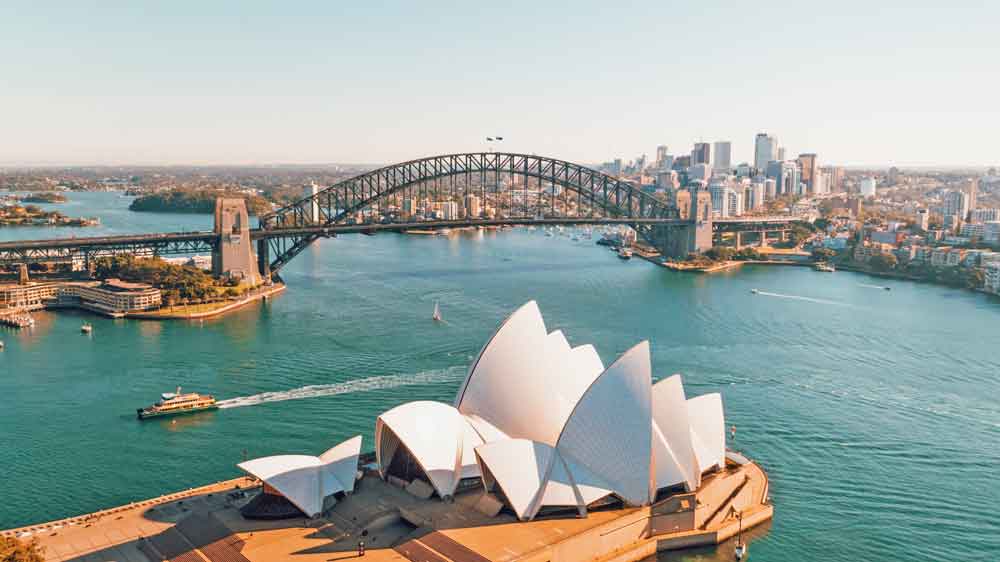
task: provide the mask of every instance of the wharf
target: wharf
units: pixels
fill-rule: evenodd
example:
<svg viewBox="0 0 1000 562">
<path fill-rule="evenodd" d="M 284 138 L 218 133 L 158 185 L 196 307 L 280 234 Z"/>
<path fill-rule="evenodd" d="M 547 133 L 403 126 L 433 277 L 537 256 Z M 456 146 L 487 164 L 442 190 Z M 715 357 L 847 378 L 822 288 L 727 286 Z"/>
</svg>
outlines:
<svg viewBox="0 0 1000 562">
<path fill-rule="evenodd" d="M 320 517 L 266 521 L 245 519 L 238 510 L 258 492 L 260 486 L 246 478 L 229 480 L 84 516 L 4 531 L 4 535 L 38 540 L 47 561 L 99 562 L 104 561 L 155 562 L 165 560 L 184 562 L 322 562 L 357 557 L 358 541 L 365 541 L 365 558 L 377 562 L 454 562 L 565 561 L 586 560 L 627 562 L 641 560 L 659 551 L 718 544 L 738 533 L 737 509 L 741 513 L 743 531 L 772 518 L 766 474 L 755 464 L 734 453 L 724 471 L 708 475 L 697 492 L 675 494 L 650 506 L 592 511 L 585 517 L 551 517 L 522 522 L 506 512 L 488 514 L 479 509 L 484 493 L 480 488 L 456 495 L 454 503 L 418 498 L 367 471 L 353 492 Z"/>
</svg>

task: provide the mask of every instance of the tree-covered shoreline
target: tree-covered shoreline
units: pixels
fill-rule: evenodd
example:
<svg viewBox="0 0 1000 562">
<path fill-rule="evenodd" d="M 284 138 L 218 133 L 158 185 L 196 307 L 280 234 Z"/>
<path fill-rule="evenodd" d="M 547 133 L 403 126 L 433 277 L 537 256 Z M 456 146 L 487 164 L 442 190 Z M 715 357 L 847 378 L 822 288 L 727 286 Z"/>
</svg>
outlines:
<svg viewBox="0 0 1000 562">
<path fill-rule="evenodd" d="M 216 199 L 221 197 L 232 198 L 242 198 L 246 200 L 250 215 L 258 215 L 268 212 L 271 208 L 270 203 L 263 197 L 241 193 L 223 192 L 212 190 L 173 190 L 143 195 L 133 200 L 129 207 L 130 211 L 143 212 L 185 213 L 196 214 L 209 214 L 214 212 Z"/>
</svg>

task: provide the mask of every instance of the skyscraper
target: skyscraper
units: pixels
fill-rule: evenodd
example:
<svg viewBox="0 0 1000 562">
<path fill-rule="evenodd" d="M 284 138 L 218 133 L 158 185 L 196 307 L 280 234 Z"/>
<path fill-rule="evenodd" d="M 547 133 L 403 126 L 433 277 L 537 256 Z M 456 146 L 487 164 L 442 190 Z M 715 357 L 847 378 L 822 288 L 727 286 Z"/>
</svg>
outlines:
<svg viewBox="0 0 1000 562">
<path fill-rule="evenodd" d="M 714 159 L 713 170 L 726 171 L 730 170 L 732 166 L 731 161 L 731 141 L 718 141 L 714 143 Z"/>
<path fill-rule="evenodd" d="M 795 195 L 799 194 L 800 175 L 798 166 L 795 162 L 775 161 L 771 161 L 767 167 L 766 177 L 775 181 L 776 195 Z"/>
<path fill-rule="evenodd" d="M 695 143 L 691 155 L 692 161 L 692 165 L 703 164 L 711 166 L 711 145 L 708 143 Z"/>
<path fill-rule="evenodd" d="M 657 168 L 662 170 L 665 169 L 669 169 L 669 166 L 665 166 L 665 162 L 669 154 L 668 146 L 664 145 L 658 145 L 656 151 L 656 161 L 655 163 Z"/>
<path fill-rule="evenodd" d="M 817 156 L 815 153 L 800 154 L 797 161 L 801 169 L 801 180 L 806 186 L 807 193 L 816 193 L 817 183 L 819 172 L 819 168 Z"/>
<path fill-rule="evenodd" d="M 755 138 L 754 166 L 759 172 L 763 173 L 767 168 L 769 162 L 777 160 L 777 141 L 776 137 L 767 135 L 766 133 L 758 133 Z"/>
</svg>

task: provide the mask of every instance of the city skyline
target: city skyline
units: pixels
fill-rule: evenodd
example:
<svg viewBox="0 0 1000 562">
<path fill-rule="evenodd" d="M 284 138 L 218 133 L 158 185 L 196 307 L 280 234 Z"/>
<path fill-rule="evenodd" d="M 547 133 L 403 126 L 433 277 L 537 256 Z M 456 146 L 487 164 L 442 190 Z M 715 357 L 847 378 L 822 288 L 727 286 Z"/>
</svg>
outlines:
<svg viewBox="0 0 1000 562">
<path fill-rule="evenodd" d="M 233 8 L 177 3 L 155 7 L 123 4 L 0 7 L 0 45 L 9 56 L 3 84 L 5 136 L 0 137 L 0 165 L 243 165 L 395 162 L 440 153 L 488 150 L 487 135 L 506 138 L 494 149 L 549 155 L 587 164 L 651 153 L 663 143 L 676 155 L 686 154 L 696 142 L 732 141 L 732 165 L 753 160 L 756 133 L 775 134 L 790 160 L 802 153 L 818 153 L 824 165 L 883 167 L 989 167 L 1000 162 L 988 133 L 1000 127 L 1000 116 L 990 95 L 997 77 L 983 72 L 999 52 L 990 27 L 1000 8 L 959 2 L 944 16 L 936 9 L 900 4 L 873 12 L 868 4 L 848 3 L 819 15 L 778 3 L 763 9 L 739 6 L 686 7 L 645 4 L 626 10 L 607 5 L 531 6 L 531 26 L 523 24 L 527 5 L 486 13 L 476 8 L 394 5 L 388 7 L 305 5 L 292 14 L 278 6 L 254 4 Z M 779 41 L 762 41 L 760 33 L 780 14 L 786 27 Z"/>
</svg>

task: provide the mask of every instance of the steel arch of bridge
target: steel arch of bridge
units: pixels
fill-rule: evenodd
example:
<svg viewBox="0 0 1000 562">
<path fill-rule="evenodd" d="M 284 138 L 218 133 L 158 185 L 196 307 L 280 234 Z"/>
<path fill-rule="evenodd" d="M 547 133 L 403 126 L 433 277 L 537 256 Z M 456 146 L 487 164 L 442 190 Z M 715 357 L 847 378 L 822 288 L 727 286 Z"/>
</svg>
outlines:
<svg viewBox="0 0 1000 562">
<path fill-rule="evenodd" d="M 276 231 L 321 225 L 332 226 L 344 223 L 347 218 L 400 191 L 420 183 L 463 175 L 479 174 L 485 183 L 486 173 L 517 175 L 553 183 L 576 193 L 579 201 L 588 203 L 592 215 L 598 209 L 608 217 L 646 219 L 676 219 L 678 213 L 674 209 L 631 185 L 606 174 L 578 164 L 542 156 L 512 153 L 475 152 L 435 156 L 409 161 L 380 168 L 340 182 L 259 218 L 261 230 Z M 307 234 L 299 237 L 272 236 L 261 240 L 258 251 L 261 264 L 276 272 L 321 235 Z M 466 183 L 465 192 L 476 195 L 485 192 L 485 184 L 473 189 Z M 513 215 L 506 218 L 528 218 L 529 209 L 526 197 L 522 215 Z M 516 189 L 511 186 L 507 192 L 528 191 L 526 186 Z M 318 223 L 311 220 L 315 209 L 320 217 Z M 650 226 L 636 225 L 641 235 Z"/>
</svg>

